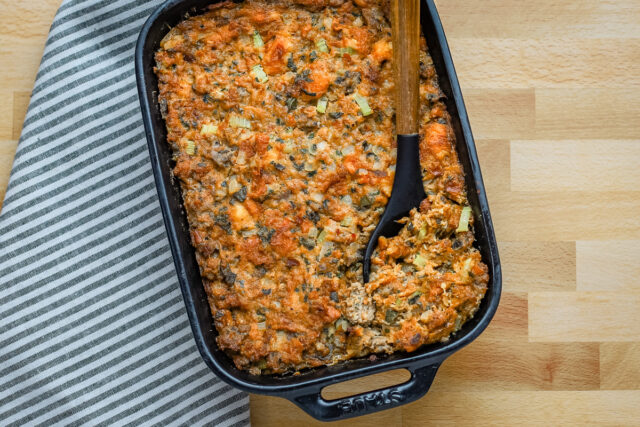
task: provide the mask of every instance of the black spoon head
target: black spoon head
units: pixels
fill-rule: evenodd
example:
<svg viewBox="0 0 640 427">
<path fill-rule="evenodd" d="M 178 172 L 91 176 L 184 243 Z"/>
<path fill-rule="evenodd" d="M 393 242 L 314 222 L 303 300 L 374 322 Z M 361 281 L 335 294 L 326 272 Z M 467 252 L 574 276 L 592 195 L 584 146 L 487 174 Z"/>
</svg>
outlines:
<svg viewBox="0 0 640 427">
<path fill-rule="evenodd" d="M 377 245 L 380 236 L 389 237 L 397 235 L 403 226 L 396 221 L 406 216 L 414 208 L 418 208 L 426 196 L 424 191 L 419 154 L 419 134 L 398 135 L 396 171 L 391 195 L 382 218 L 371 236 L 366 249 L 363 262 L 363 279 L 365 283 L 369 281 L 371 262 L 371 257 Z"/>
</svg>

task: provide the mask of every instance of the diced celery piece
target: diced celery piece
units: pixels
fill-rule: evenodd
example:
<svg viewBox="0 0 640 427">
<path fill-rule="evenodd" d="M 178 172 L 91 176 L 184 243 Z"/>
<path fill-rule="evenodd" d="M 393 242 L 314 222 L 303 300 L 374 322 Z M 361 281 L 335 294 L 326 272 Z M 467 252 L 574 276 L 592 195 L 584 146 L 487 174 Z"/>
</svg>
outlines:
<svg viewBox="0 0 640 427">
<path fill-rule="evenodd" d="M 426 228 L 426 224 L 425 224 L 420 228 L 418 236 L 420 239 L 424 239 L 426 236 L 427 232 Z"/>
<path fill-rule="evenodd" d="M 264 83 L 268 81 L 268 77 L 261 65 L 257 64 L 259 65 L 254 65 L 252 68 L 252 74 L 256 79 L 258 81 L 262 83 Z"/>
<path fill-rule="evenodd" d="M 367 98 L 364 97 L 358 93 L 354 94 L 354 99 L 360 108 L 362 115 L 365 116 L 371 115 L 373 112 L 368 103 Z"/>
<path fill-rule="evenodd" d="M 357 53 L 357 52 L 354 48 L 350 47 L 344 47 L 346 48 L 341 48 L 339 49 L 339 53 L 341 56 L 345 54 L 347 54 L 352 55 Z"/>
<path fill-rule="evenodd" d="M 326 98 L 320 98 L 317 103 L 317 107 L 316 109 L 318 113 L 323 114 L 326 112 L 328 101 Z"/>
<path fill-rule="evenodd" d="M 413 260 L 413 264 L 418 267 L 420 268 L 424 268 L 426 265 L 426 259 L 420 254 L 416 254 Z"/>
<path fill-rule="evenodd" d="M 264 45 L 263 38 L 262 40 L 261 36 L 257 30 L 255 30 L 253 36 L 253 41 L 254 47 L 259 48 L 263 47 Z"/>
<path fill-rule="evenodd" d="M 185 152 L 189 155 L 194 155 L 195 153 L 195 142 L 190 140 L 188 140 L 187 143 L 185 150 Z"/>
<path fill-rule="evenodd" d="M 329 49 L 327 44 L 325 40 L 323 39 L 319 39 L 318 41 L 317 39 L 316 45 L 319 51 L 322 52 L 326 53 L 329 52 Z"/>
<path fill-rule="evenodd" d="M 469 231 L 469 222 L 471 215 L 471 208 L 467 206 L 462 209 L 462 210 L 459 221 L 459 224 L 456 230 L 456 232 L 465 232 Z"/>
<path fill-rule="evenodd" d="M 209 135 L 216 134 L 218 130 L 218 126 L 216 125 L 210 124 L 206 124 L 202 126 L 200 134 L 205 135 Z"/>
<path fill-rule="evenodd" d="M 251 122 L 247 119 L 243 117 L 236 115 L 232 115 L 229 121 L 229 125 L 232 127 L 237 128 L 242 128 L 251 129 Z"/>
</svg>

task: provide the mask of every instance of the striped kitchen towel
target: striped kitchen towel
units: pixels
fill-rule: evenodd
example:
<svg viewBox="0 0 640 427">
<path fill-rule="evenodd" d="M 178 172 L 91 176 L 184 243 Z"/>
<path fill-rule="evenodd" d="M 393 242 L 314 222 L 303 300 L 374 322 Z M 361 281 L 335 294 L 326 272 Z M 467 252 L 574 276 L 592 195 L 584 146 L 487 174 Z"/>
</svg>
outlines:
<svg viewBox="0 0 640 427">
<path fill-rule="evenodd" d="M 183 304 L 163 224 L 147 152 L 134 75 L 134 43 L 145 20 L 161 2 L 157 0 L 64 0 L 51 27 L 15 158 L 8 189 L 0 217 L 0 425 L 208 425 L 225 426 L 249 424 L 248 396 L 220 381 L 204 364 L 195 346 Z"/>
</svg>

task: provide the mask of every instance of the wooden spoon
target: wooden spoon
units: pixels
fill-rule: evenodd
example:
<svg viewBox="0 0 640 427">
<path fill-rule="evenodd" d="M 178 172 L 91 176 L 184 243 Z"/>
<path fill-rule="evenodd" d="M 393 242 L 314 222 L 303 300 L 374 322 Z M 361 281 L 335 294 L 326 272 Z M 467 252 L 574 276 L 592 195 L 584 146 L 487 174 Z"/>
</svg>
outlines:
<svg viewBox="0 0 640 427">
<path fill-rule="evenodd" d="M 378 225 L 372 234 L 366 249 L 363 265 L 364 269 L 363 273 L 364 283 L 368 282 L 371 262 L 371 256 L 377 245 L 380 236 L 390 237 L 396 235 L 403 226 L 397 220 L 407 215 L 411 209 L 418 207 L 425 197 L 419 155 L 419 53 L 420 31 L 420 0 L 392 0 L 392 20 L 394 60 L 395 93 L 397 144 L 397 154 L 396 169 L 392 192 L 384 213 Z"/>
</svg>

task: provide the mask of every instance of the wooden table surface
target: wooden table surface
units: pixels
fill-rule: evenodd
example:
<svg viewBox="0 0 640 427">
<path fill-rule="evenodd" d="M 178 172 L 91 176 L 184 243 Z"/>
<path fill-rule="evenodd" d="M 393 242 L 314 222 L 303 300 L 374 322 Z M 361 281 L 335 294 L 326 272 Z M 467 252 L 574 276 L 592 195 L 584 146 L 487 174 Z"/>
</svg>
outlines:
<svg viewBox="0 0 640 427">
<path fill-rule="evenodd" d="M 504 294 L 496 317 L 481 338 L 443 363 L 428 396 L 410 405 L 338 424 L 348 426 L 382 425 L 386 427 L 437 424 L 583 424 L 640 425 L 640 0 L 437 0 L 471 118 L 499 243 L 504 275 Z M 47 32 L 60 0 L 15 1 L 0 0 L 0 111 L 0 200 L 4 195 L 12 159 Z M 319 425 L 286 400 L 252 395 L 252 421 L 255 426 Z M 354 393 L 404 378 L 399 372 L 353 384 L 342 384 L 332 393 Z"/>
</svg>

